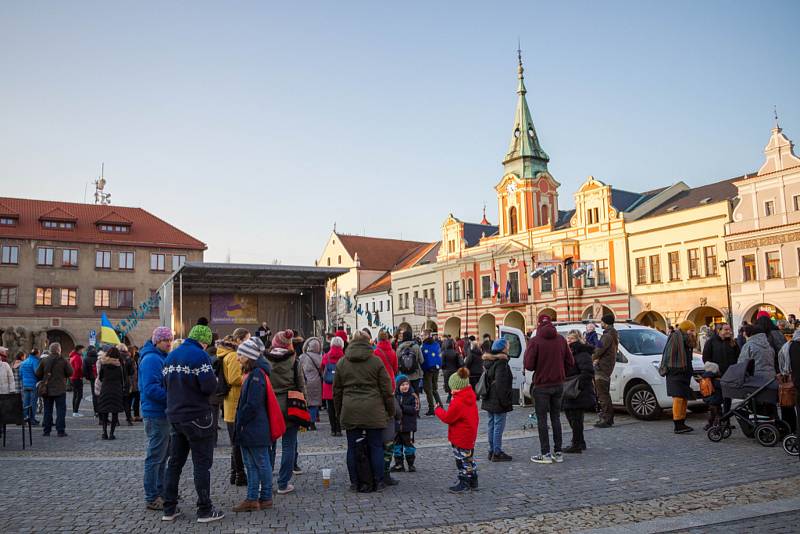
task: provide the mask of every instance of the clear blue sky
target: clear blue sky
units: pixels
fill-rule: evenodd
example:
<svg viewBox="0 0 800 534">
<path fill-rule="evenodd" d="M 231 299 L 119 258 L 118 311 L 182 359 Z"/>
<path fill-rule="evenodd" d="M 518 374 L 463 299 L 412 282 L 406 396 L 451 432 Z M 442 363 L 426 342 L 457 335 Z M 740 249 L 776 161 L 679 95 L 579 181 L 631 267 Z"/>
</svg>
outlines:
<svg viewBox="0 0 800 534">
<path fill-rule="evenodd" d="M 522 40 L 529 102 L 542 145 L 551 157 L 550 171 L 561 184 L 561 208 L 571 207 L 574 189 L 590 174 L 619 188 L 642 190 L 682 179 L 693 186 L 757 170 L 772 124 L 772 107 L 777 104 L 784 132 L 800 144 L 800 1 L 743 2 L 515 2 L 5 2 L 0 5 L 0 195 L 82 201 L 86 183 L 96 177 L 104 160 L 113 203 L 144 207 L 208 243 L 207 260 L 223 261 L 229 249 L 234 262 L 312 263 L 336 221 L 339 231 L 424 240 L 439 239 L 440 225 L 450 211 L 464 220 L 479 221 L 484 201 L 492 221 L 496 220 L 494 186 L 501 176 L 501 161 L 510 138 L 515 101 L 517 37 Z"/>
</svg>

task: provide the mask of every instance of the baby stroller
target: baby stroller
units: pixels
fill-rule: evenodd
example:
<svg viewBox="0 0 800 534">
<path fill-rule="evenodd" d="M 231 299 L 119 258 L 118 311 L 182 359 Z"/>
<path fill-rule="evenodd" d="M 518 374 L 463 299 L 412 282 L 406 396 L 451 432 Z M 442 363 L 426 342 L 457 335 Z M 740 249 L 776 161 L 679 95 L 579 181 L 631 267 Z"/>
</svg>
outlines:
<svg viewBox="0 0 800 534">
<path fill-rule="evenodd" d="M 721 416 L 718 424 L 708 429 L 707 436 L 714 443 L 730 437 L 733 429 L 730 422 L 732 418 L 736 419 L 744 435 L 750 438 L 755 437 L 757 442 L 766 447 L 772 447 L 791 432 L 789 425 L 775 416 L 759 414 L 757 408 L 759 404 L 767 404 L 776 405 L 778 401 L 778 388 L 776 379 L 753 374 L 755 361 L 751 360 L 735 364 L 730 366 L 720 381 L 724 398 L 743 399 L 740 403 Z"/>
</svg>

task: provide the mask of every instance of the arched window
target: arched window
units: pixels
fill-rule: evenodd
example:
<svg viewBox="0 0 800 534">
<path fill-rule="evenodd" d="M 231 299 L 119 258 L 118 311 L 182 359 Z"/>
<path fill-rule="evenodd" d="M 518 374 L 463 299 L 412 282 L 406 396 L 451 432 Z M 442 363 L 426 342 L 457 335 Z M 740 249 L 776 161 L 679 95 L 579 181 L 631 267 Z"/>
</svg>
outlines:
<svg viewBox="0 0 800 534">
<path fill-rule="evenodd" d="M 342 262 L 342 258 L 340 254 L 338 257 L 338 263 L 340 266 Z"/>
<path fill-rule="evenodd" d="M 548 225 L 550 221 L 550 217 L 549 206 L 547 205 L 542 205 L 541 210 L 541 224 L 544 225 Z"/>
<path fill-rule="evenodd" d="M 327 259 L 327 265 L 329 266 L 331 265 L 331 261 L 330 257 L 328 258 Z"/>
<path fill-rule="evenodd" d="M 473 289 L 474 289 L 473 283 L 473 279 L 469 278 L 467 281 L 467 293 L 466 297 L 469 299 L 474 297 Z"/>
<path fill-rule="evenodd" d="M 508 214 L 509 224 L 508 226 L 510 234 L 517 234 L 517 211 L 515 207 L 510 207 Z"/>
</svg>

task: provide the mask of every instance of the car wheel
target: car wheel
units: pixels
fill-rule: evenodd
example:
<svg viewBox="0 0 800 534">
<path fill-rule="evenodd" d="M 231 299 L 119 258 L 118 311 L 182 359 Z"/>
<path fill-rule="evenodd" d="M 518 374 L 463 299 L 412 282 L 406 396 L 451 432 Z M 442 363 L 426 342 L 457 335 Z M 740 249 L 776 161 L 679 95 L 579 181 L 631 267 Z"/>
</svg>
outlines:
<svg viewBox="0 0 800 534">
<path fill-rule="evenodd" d="M 644 383 L 635 385 L 629 389 L 625 398 L 625 405 L 629 414 L 638 419 L 643 420 L 654 420 L 660 417 L 662 410 L 654 393 L 650 386 Z"/>
</svg>

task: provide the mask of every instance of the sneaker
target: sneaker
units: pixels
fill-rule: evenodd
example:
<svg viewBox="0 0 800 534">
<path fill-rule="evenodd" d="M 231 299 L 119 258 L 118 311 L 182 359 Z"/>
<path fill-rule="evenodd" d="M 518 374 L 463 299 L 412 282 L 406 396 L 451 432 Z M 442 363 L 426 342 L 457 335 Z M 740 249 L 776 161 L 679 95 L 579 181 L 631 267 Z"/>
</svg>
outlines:
<svg viewBox="0 0 800 534">
<path fill-rule="evenodd" d="M 448 488 L 451 493 L 460 494 L 466 493 L 470 491 L 470 485 L 465 481 L 459 478 L 459 482 L 455 485 Z"/>
<path fill-rule="evenodd" d="M 164 507 L 162 498 L 158 496 L 155 500 L 146 503 L 146 509 L 151 510 L 157 511 L 159 510 L 163 510 Z"/>
<path fill-rule="evenodd" d="M 293 475 L 301 475 L 304 473 L 303 469 L 299 466 L 294 466 L 293 471 L 292 470 Z"/>
<path fill-rule="evenodd" d="M 225 517 L 223 512 L 216 510 L 212 510 L 209 515 L 202 516 L 198 516 L 197 521 L 199 523 L 208 523 L 221 520 Z"/>
<path fill-rule="evenodd" d="M 553 458 L 550 453 L 542 455 L 535 455 L 530 458 L 531 462 L 543 464 L 549 464 L 553 463 Z"/>
<path fill-rule="evenodd" d="M 565 460 L 564 459 L 562 452 L 558 451 L 560 452 L 555 452 L 553 455 L 553 461 L 556 463 L 561 463 Z"/>
<path fill-rule="evenodd" d="M 505 462 L 512 461 L 512 457 L 506 453 L 502 451 L 498 453 L 494 453 L 492 461 L 495 462 Z"/>
<path fill-rule="evenodd" d="M 288 484 L 285 488 L 281 489 L 277 489 L 276 493 L 280 495 L 283 495 L 288 494 L 294 491 L 296 489 L 295 488 L 292 484 Z"/>
<path fill-rule="evenodd" d="M 176 507 L 172 512 L 165 512 L 162 516 L 161 520 L 170 522 L 175 520 L 177 518 L 182 515 L 182 513 L 180 509 Z"/>
<path fill-rule="evenodd" d="M 83 417 L 82 414 L 81 414 L 77 412 L 73 412 L 72 415 L 73 418 Z"/>
</svg>

